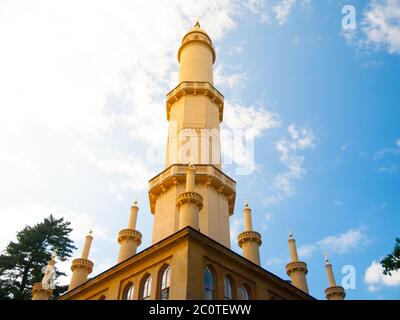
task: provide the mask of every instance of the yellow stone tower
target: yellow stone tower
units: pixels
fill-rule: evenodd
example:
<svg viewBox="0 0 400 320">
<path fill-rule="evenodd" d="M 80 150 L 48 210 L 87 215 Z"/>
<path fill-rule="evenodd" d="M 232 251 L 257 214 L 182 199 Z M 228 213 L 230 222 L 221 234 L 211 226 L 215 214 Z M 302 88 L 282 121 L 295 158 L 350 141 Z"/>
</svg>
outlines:
<svg viewBox="0 0 400 320">
<path fill-rule="evenodd" d="M 327 253 L 326 255 L 325 262 L 325 266 L 328 279 L 329 286 L 325 291 L 325 293 L 327 300 L 344 300 L 344 299 L 346 295 L 344 288 L 341 286 L 337 286 L 332 267 L 332 265 L 329 260 Z"/>
<path fill-rule="evenodd" d="M 296 242 L 293 236 L 292 232 L 289 232 L 289 237 L 288 241 L 291 259 L 291 261 L 286 265 L 287 275 L 291 277 L 292 284 L 301 290 L 307 293 L 309 292 L 307 283 L 306 276 L 308 272 L 307 265 L 305 262 L 299 261 L 298 255 L 297 253 Z"/>
<path fill-rule="evenodd" d="M 185 175 L 189 161 L 193 164 L 194 179 L 191 187 L 193 192 L 197 194 L 197 202 L 201 202 L 198 224 L 194 228 L 225 246 L 230 248 L 229 217 L 233 214 L 236 192 L 236 182 L 221 171 L 220 124 L 223 118 L 224 97 L 213 85 L 213 66 L 216 56 L 212 41 L 205 31 L 200 28 L 199 22 L 184 36 L 178 52 L 178 60 L 180 64 L 178 86 L 168 93 L 166 98 L 167 116 L 169 123 L 165 170 L 149 181 L 149 196 L 151 211 L 154 215 L 154 222 L 152 242 L 156 243 L 181 229 L 179 209 L 184 212 L 185 208 L 178 209 L 180 203 L 185 199 L 176 202 L 178 196 L 185 192 Z"/>
<path fill-rule="evenodd" d="M 244 209 L 244 230 L 237 238 L 243 254 L 239 255 L 230 249 L 230 235 L 229 218 L 233 214 L 236 194 L 236 182 L 221 171 L 220 123 L 223 119 L 224 98 L 213 85 L 213 66 L 216 56 L 211 39 L 198 23 L 184 36 L 178 52 L 179 67 L 179 85 L 169 93 L 166 98 L 167 116 L 169 123 L 165 169 L 149 181 L 149 196 L 151 212 L 154 216 L 152 245 L 140 252 L 136 253 L 141 241 L 141 234 L 136 229 L 138 207 L 136 202 L 131 208 L 128 228 L 120 231 L 118 235 L 119 249 L 117 264 L 93 278 L 88 280 L 93 264 L 88 258 L 92 237 L 87 237 L 81 259 L 72 260 L 73 273 L 69 290 L 58 299 L 63 300 L 155 300 L 159 299 L 184 300 L 204 299 L 209 300 L 311 300 L 306 284 L 297 287 L 262 268 L 260 256 L 261 235 L 253 229 L 251 210 L 246 201 Z"/>
</svg>

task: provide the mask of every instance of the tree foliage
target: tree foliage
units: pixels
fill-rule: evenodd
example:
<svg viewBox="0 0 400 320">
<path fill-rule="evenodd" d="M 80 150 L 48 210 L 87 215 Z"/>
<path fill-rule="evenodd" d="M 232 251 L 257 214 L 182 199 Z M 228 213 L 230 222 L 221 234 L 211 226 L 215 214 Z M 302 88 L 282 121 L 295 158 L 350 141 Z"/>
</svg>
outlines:
<svg viewBox="0 0 400 320">
<path fill-rule="evenodd" d="M 16 242 L 11 241 L 0 256 L 0 299 L 31 299 L 31 291 L 33 283 L 41 282 L 43 276 L 42 269 L 51 258 L 53 252 L 57 249 L 57 256 L 59 260 L 64 261 L 71 256 L 74 249 L 76 249 L 69 235 L 72 230 L 70 227 L 70 222 L 64 221 L 64 218 L 56 219 L 51 215 L 42 222 L 32 226 L 27 226 L 22 230 L 17 233 L 17 238 Z M 54 290 L 54 296 L 59 295 L 61 290 L 66 288 L 58 288 Z M 56 278 L 65 274 L 61 272 L 57 271 Z"/>
<path fill-rule="evenodd" d="M 395 246 L 393 252 L 387 255 L 381 262 L 381 264 L 384 270 L 383 273 L 386 275 L 391 275 L 391 272 L 395 271 L 400 269 L 400 238 L 396 238 L 396 241 Z"/>
</svg>

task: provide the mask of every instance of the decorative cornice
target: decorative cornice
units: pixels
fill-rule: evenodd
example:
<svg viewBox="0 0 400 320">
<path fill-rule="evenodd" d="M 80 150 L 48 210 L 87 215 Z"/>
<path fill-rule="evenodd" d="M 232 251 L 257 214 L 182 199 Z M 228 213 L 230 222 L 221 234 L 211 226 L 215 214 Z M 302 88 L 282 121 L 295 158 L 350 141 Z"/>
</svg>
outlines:
<svg viewBox="0 0 400 320">
<path fill-rule="evenodd" d="M 49 297 L 51 296 L 53 291 L 50 287 L 48 288 L 44 288 L 42 283 L 40 282 L 38 283 L 34 283 L 32 289 L 32 295 L 36 295 L 40 293 L 44 293 L 48 295 Z"/>
<path fill-rule="evenodd" d="M 187 203 L 192 203 L 198 206 L 199 210 L 202 210 L 203 206 L 203 199 L 201 195 L 195 192 L 184 192 L 180 194 L 179 194 L 176 199 L 176 204 L 178 208 Z"/>
<path fill-rule="evenodd" d="M 89 275 L 92 272 L 94 264 L 93 262 L 87 259 L 79 258 L 76 259 L 75 258 L 72 262 L 71 268 L 72 272 L 77 269 L 83 269 L 87 271 Z"/>
<path fill-rule="evenodd" d="M 307 264 L 303 262 L 299 261 L 295 261 L 288 263 L 286 266 L 287 275 L 290 276 L 293 272 L 297 271 L 298 272 L 303 272 L 306 274 L 308 273 Z"/>
<path fill-rule="evenodd" d="M 178 51 L 178 62 L 180 62 L 180 59 L 181 53 L 184 47 L 188 44 L 192 42 L 200 42 L 206 45 L 212 51 L 213 59 L 213 63 L 215 62 L 216 56 L 214 48 L 212 42 L 210 38 L 205 32 L 200 29 L 193 29 L 193 30 L 187 33 L 183 38 L 182 43 Z"/>
<path fill-rule="evenodd" d="M 132 229 L 126 228 L 128 229 L 122 229 L 118 234 L 118 241 L 119 245 L 123 240 L 131 239 L 136 241 L 138 247 L 141 243 L 142 235 L 139 231 Z"/>
<path fill-rule="evenodd" d="M 260 247 L 262 243 L 261 239 L 261 235 L 258 232 L 254 231 L 244 231 L 238 235 L 238 244 L 240 248 L 242 247 L 243 243 L 250 241 L 253 241 L 257 243 Z"/>
<path fill-rule="evenodd" d="M 236 194 L 236 182 L 213 165 L 195 165 L 196 171 L 195 180 L 196 178 L 196 186 L 205 185 L 211 187 L 225 195 L 228 200 L 230 216 L 233 214 Z M 154 214 L 156 201 L 160 195 L 173 185 L 184 185 L 186 180 L 187 165 L 179 164 L 174 164 L 163 171 L 149 181 L 149 197 L 151 213 Z"/>
<path fill-rule="evenodd" d="M 167 120 L 170 121 L 170 110 L 172 105 L 184 96 L 189 95 L 202 95 L 207 97 L 218 107 L 219 111 L 219 118 L 221 123 L 223 121 L 224 97 L 213 85 L 208 82 L 186 81 L 182 82 L 176 87 L 167 94 L 166 99 Z"/>
<path fill-rule="evenodd" d="M 344 299 L 346 295 L 344 288 L 340 286 L 332 286 L 334 287 L 330 287 L 325 290 L 325 294 L 327 299 L 329 300 L 333 297 L 338 296 L 342 297 Z"/>
<path fill-rule="evenodd" d="M 167 250 L 181 241 L 186 241 L 195 240 L 208 247 L 218 251 L 222 254 L 228 256 L 236 261 L 243 264 L 243 268 L 254 271 L 261 276 L 265 276 L 269 280 L 283 287 L 291 290 L 297 293 L 299 297 L 309 300 L 316 300 L 312 296 L 295 287 L 281 278 L 258 265 L 255 264 L 233 251 L 219 243 L 196 230 L 190 227 L 182 229 L 148 248 L 145 249 L 134 256 L 118 264 L 88 280 L 79 286 L 67 292 L 58 298 L 58 300 L 64 300 L 71 299 L 77 292 L 81 292 L 87 290 L 108 278 L 112 277 L 133 265 L 141 263 L 150 257 L 157 255 L 158 257 L 160 251 Z"/>
</svg>

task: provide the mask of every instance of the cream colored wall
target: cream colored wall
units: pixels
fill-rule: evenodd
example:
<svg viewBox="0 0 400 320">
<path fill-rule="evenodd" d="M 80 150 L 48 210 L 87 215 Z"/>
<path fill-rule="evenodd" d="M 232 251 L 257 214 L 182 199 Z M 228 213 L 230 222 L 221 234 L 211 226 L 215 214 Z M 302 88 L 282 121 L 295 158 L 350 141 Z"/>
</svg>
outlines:
<svg viewBox="0 0 400 320">
<path fill-rule="evenodd" d="M 291 276 L 291 278 L 292 284 L 301 290 L 305 292 L 309 292 L 306 278 L 306 274 L 302 271 L 292 271 Z"/>
<path fill-rule="evenodd" d="M 115 270 L 111 270 L 95 279 L 89 282 L 68 295 L 60 297 L 61 300 L 65 299 L 76 300 L 98 299 L 103 295 L 109 300 L 122 300 L 124 289 L 129 282 L 134 283 L 135 287 L 134 300 L 139 299 L 142 284 L 148 274 L 153 276 L 152 284 L 151 299 L 158 299 L 160 292 L 159 288 L 161 273 L 166 265 L 171 265 L 170 300 L 189 299 L 204 299 L 203 274 L 205 267 L 209 266 L 215 272 L 216 280 L 216 296 L 217 300 L 223 299 L 224 295 L 223 288 L 223 278 L 228 275 L 233 281 L 235 293 L 234 299 L 239 299 L 239 287 L 245 285 L 250 291 L 252 299 L 262 300 L 277 299 L 296 299 L 305 298 L 295 288 L 281 281 L 272 280 L 273 275 L 268 275 L 250 262 L 244 261 L 232 252 L 202 237 L 189 229 L 185 229 L 179 234 L 175 235 L 156 246 L 149 249 L 149 251 L 140 253 L 135 257 L 118 265 Z"/>
<path fill-rule="evenodd" d="M 138 300 L 140 296 L 142 284 L 149 274 L 152 276 L 152 282 L 151 299 L 154 300 L 158 299 L 160 292 L 159 287 L 161 274 L 167 264 L 171 266 L 171 276 L 170 299 L 185 299 L 186 295 L 187 279 L 187 244 L 184 242 L 178 242 L 175 247 L 168 250 L 163 250 L 157 251 L 157 255 L 145 257 L 130 265 L 126 268 L 122 268 L 118 271 L 112 274 L 98 282 L 94 281 L 88 288 L 76 291 L 68 300 L 97 300 L 104 294 L 107 300 L 122 300 L 124 289 L 127 284 L 131 282 L 135 285 L 134 296 L 134 300 Z"/>
<path fill-rule="evenodd" d="M 213 72 L 212 68 L 213 64 L 213 56 L 211 51 L 209 47 L 205 44 L 198 41 L 194 41 L 186 44 L 182 50 L 180 58 L 180 69 L 179 82 L 186 81 L 197 81 L 208 82 L 213 84 Z"/>
<path fill-rule="evenodd" d="M 179 186 L 174 186 L 170 188 L 160 195 L 157 200 L 154 214 L 153 233 L 152 242 L 153 244 L 165 238 L 178 231 L 179 225 L 179 212 L 176 206 L 176 197 L 182 192 L 184 192 L 184 186 L 183 185 Z"/>
<path fill-rule="evenodd" d="M 216 241 L 230 248 L 229 214 L 229 208 L 228 201 L 224 195 L 213 188 L 209 187 L 202 187 L 195 190 L 203 196 L 203 203 L 204 207 L 200 214 L 200 231 Z"/>
<path fill-rule="evenodd" d="M 229 213 L 229 207 L 227 197 L 210 186 L 196 185 L 195 192 L 199 193 L 203 198 L 203 208 L 200 212 L 199 219 L 200 231 L 216 241 L 230 248 Z M 179 212 L 176 206 L 176 196 L 185 191 L 185 187 L 182 183 L 171 187 L 159 196 L 156 205 L 156 209 L 154 214 L 153 235 L 152 243 L 154 244 L 179 230 Z"/>
<path fill-rule="evenodd" d="M 209 98 L 202 95 L 188 95 L 181 98 L 171 106 L 170 119 L 168 134 L 166 162 L 166 167 L 178 163 L 187 163 L 191 160 L 193 164 L 212 164 L 221 169 L 221 150 L 219 118 L 219 108 Z M 206 134 L 211 134 L 207 142 L 203 140 Z M 182 138 L 193 133 L 193 136 L 182 141 Z M 181 131 L 185 128 L 185 132 Z"/>
</svg>

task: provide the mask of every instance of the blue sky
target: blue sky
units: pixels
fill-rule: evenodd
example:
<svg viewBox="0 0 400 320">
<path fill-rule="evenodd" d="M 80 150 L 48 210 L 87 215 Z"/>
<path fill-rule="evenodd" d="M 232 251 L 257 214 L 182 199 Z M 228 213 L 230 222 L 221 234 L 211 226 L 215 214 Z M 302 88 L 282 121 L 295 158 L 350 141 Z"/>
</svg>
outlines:
<svg viewBox="0 0 400 320">
<path fill-rule="evenodd" d="M 181 38 L 197 18 L 213 39 L 216 48 L 215 85 L 226 97 L 224 129 L 251 128 L 255 130 L 255 170 L 250 176 L 235 175 L 235 166 L 226 166 L 226 170 L 237 182 L 237 199 L 235 213 L 231 220 L 232 238 L 242 229 L 241 210 L 245 197 L 249 200 L 256 226 L 263 238 L 261 253 L 263 267 L 287 279 L 283 268 L 288 261 L 287 235 L 289 227 L 294 231 L 301 257 L 309 266 L 308 280 L 311 294 L 324 300 L 323 290 L 327 287 L 323 251 L 329 252 L 338 283 L 342 283 L 342 266 L 353 265 L 356 271 L 356 288 L 347 290 L 348 299 L 399 299 L 400 274 L 384 278 L 376 262 L 393 249 L 395 237 L 399 236 L 400 133 L 398 124 L 400 117 L 400 29 L 395 19 L 400 19 L 400 1 L 333 1 L 279 0 L 273 1 L 204 1 L 200 4 L 189 1 L 173 1 L 167 7 L 161 0 L 138 4 L 133 1 L 123 1 L 117 6 L 105 1 L 96 1 L 96 6 L 70 1 L 59 4 L 6 1 L 0 5 L 0 35 L 5 44 L 0 56 L 0 83 L 5 90 L 0 95 L 0 134 L 1 151 L 0 214 L 10 217 L 1 230 L 1 246 L 5 245 L 22 226 L 36 222 L 51 213 L 68 218 L 75 228 L 73 236 L 79 246 L 91 223 L 95 225 L 95 238 L 91 255 L 96 265 L 94 275 L 115 263 L 117 252 L 116 233 L 127 224 L 130 204 L 137 195 L 140 206 L 138 226 L 144 237 L 142 249 L 150 245 L 152 221 L 147 198 L 147 181 L 162 169 L 166 137 L 165 94 L 178 83 L 176 54 Z M 352 4 L 356 11 L 356 30 L 342 30 L 342 6 Z M 149 145 L 160 151 L 158 158 L 149 153 Z M 235 240 L 231 248 L 239 252 Z M 68 270 L 68 262 L 59 266 Z"/>
</svg>

